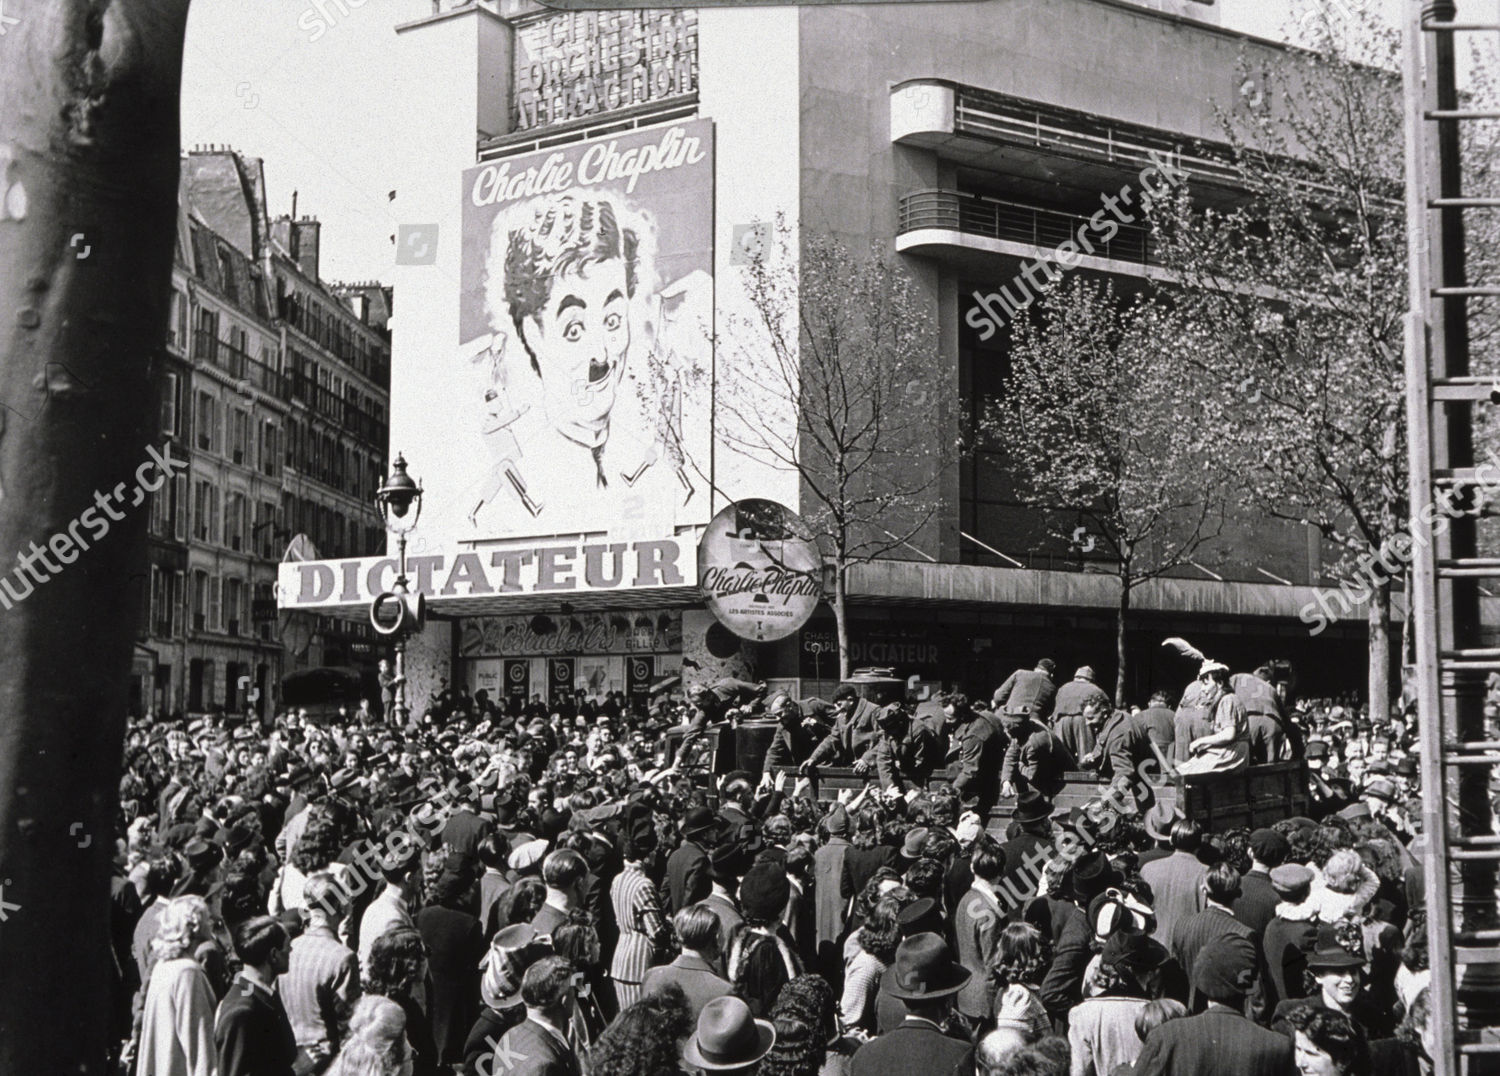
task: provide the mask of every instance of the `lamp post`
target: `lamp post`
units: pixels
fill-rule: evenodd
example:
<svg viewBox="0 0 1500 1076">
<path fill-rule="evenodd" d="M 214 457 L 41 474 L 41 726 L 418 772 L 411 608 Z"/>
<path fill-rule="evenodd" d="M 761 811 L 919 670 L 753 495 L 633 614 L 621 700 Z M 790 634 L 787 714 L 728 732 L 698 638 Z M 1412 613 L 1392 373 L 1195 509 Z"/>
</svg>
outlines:
<svg viewBox="0 0 1500 1076">
<path fill-rule="evenodd" d="M 371 611 L 372 621 L 382 630 L 377 616 L 384 605 L 394 603 L 397 609 L 397 620 L 394 628 L 386 633 L 394 635 L 395 655 L 395 689 L 392 716 L 398 725 L 405 726 L 410 712 L 406 704 L 405 652 L 407 635 L 421 618 L 421 595 L 417 596 L 415 616 L 409 616 L 413 605 L 408 589 L 406 555 L 407 537 L 414 529 L 420 516 L 423 492 L 419 483 L 408 476 L 405 458 L 398 452 L 391 474 L 376 493 L 376 503 L 386 530 L 398 538 L 398 574 L 392 591 L 375 599 Z"/>
</svg>

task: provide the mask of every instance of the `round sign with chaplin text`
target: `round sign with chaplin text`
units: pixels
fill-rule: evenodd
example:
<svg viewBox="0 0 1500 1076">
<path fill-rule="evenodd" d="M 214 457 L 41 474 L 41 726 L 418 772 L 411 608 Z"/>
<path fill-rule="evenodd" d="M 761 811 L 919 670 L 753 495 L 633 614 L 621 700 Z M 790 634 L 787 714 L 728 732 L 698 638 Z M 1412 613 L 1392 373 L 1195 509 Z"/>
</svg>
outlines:
<svg viewBox="0 0 1500 1076">
<path fill-rule="evenodd" d="M 809 538 L 800 518 L 784 505 L 761 499 L 746 499 L 730 505 L 719 512 L 709 524 L 698 547 L 699 584 L 708 607 L 721 624 L 741 638 L 757 642 L 777 641 L 794 633 L 809 620 L 822 597 L 822 560 L 815 542 Z"/>
</svg>

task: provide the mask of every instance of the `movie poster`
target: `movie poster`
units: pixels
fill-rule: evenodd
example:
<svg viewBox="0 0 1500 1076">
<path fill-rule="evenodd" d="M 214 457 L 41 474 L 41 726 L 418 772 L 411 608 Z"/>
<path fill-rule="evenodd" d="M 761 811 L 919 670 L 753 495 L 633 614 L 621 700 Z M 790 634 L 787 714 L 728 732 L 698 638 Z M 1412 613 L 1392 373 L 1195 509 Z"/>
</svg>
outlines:
<svg viewBox="0 0 1500 1076">
<path fill-rule="evenodd" d="M 477 430 L 485 447 L 481 459 L 447 461 L 464 472 L 462 541 L 601 532 L 619 536 L 660 535 L 707 521 L 712 351 L 713 127 L 707 120 L 665 125 L 487 163 L 466 173 L 459 368 L 453 382 L 463 387 L 451 420 Z"/>
</svg>

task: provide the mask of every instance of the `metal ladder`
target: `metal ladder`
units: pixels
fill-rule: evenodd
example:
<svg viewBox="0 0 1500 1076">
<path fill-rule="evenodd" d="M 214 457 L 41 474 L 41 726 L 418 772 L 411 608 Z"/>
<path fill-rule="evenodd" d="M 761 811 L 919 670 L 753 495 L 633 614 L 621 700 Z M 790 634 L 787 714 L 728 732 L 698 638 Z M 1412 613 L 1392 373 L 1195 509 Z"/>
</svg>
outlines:
<svg viewBox="0 0 1500 1076">
<path fill-rule="evenodd" d="M 1464 196 L 1460 156 L 1460 125 L 1477 120 L 1500 120 L 1500 112 L 1464 109 L 1459 91 L 1455 47 L 1465 33 L 1500 30 L 1500 23 L 1457 22 L 1454 0 L 1407 0 L 1405 44 L 1406 172 L 1410 297 L 1406 326 L 1407 403 L 1413 552 L 1411 578 L 1421 752 L 1423 869 L 1431 975 L 1430 1002 L 1435 1076 L 1500 1072 L 1500 926 L 1495 895 L 1500 853 L 1488 791 L 1491 772 L 1500 760 L 1500 742 L 1486 740 L 1483 710 L 1486 674 L 1500 670 L 1500 649 L 1483 645 L 1480 617 L 1480 582 L 1500 579 L 1500 558 L 1478 556 L 1476 514 L 1456 514 L 1444 533 L 1435 534 L 1431 514 L 1420 511 L 1447 498 L 1458 508 L 1477 511 L 1485 474 L 1474 448 L 1475 407 L 1500 404 L 1491 381 L 1470 374 L 1468 301 L 1480 296 L 1500 296 L 1500 282 L 1469 283 L 1466 275 L 1465 213 L 1500 211 L 1500 199 Z"/>
</svg>

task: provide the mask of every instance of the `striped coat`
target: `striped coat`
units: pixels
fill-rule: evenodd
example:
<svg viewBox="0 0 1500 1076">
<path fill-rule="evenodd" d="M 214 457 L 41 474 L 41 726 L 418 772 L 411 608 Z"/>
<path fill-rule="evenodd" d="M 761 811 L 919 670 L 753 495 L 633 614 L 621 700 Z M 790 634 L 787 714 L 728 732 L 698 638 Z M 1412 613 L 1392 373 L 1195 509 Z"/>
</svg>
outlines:
<svg viewBox="0 0 1500 1076">
<path fill-rule="evenodd" d="M 610 973 L 615 982 L 617 998 L 622 1010 L 640 998 L 642 981 L 658 955 L 667 952 L 669 936 L 655 888 L 639 864 L 627 863 L 624 869 L 611 883 L 611 903 L 621 933 L 611 964 Z"/>
</svg>

